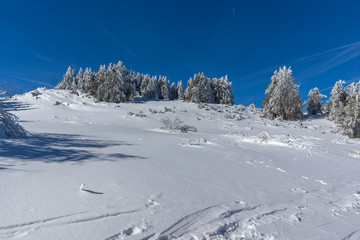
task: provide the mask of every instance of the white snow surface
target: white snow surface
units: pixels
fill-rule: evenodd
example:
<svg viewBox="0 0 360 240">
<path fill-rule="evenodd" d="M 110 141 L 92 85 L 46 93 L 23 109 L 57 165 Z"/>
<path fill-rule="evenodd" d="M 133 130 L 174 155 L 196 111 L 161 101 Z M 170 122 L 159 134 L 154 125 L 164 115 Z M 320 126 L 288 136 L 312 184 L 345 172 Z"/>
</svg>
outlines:
<svg viewBox="0 0 360 240">
<path fill-rule="evenodd" d="M 288 239 L 360 239 L 360 141 L 342 136 L 335 125 L 323 118 L 307 119 L 301 122 L 273 121 L 261 118 L 257 112 L 247 107 L 212 105 L 202 108 L 195 104 L 178 101 L 141 101 L 118 104 L 100 102 L 96 103 L 89 96 L 72 94 L 63 90 L 51 90 L 39 88 L 37 97 L 29 93 L 15 96 L 9 103 L 20 122 L 31 135 L 25 139 L 0 139 L 0 239 L 105 239 L 109 240 L 120 239 Z M 161 120 L 168 118 L 174 121 L 177 117 L 185 124 L 196 127 L 197 131 L 188 133 L 163 130 Z M 158 112 L 152 115 L 149 108 Z"/>
</svg>

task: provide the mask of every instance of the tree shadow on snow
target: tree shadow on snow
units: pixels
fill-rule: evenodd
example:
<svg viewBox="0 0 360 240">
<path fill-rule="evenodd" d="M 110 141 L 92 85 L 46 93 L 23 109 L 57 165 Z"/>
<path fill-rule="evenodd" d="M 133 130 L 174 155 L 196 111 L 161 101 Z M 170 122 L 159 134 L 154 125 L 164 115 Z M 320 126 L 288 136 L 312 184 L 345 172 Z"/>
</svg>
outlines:
<svg viewBox="0 0 360 240">
<path fill-rule="evenodd" d="M 9 111 L 21 111 L 35 109 L 31 104 L 29 104 L 21 102 L 16 102 L 10 99 L 6 99 L 6 98 L 4 99 L 0 99 L 0 104 L 2 109 Z"/>
<path fill-rule="evenodd" d="M 26 161 L 39 161 L 48 163 L 55 162 L 69 162 L 80 163 L 84 161 L 100 161 L 104 160 L 109 161 L 115 161 L 123 159 L 146 159 L 143 157 L 119 153 L 107 154 L 97 153 L 96 149 L 118 146 L 131 146 L 133 145 L 121 141 L 99 140 L 89 139 L 84 136 L 68 134 L 40 134 L 36 135 L 32 135 L 24 139 L 0 139 L 0 156 L 3 157 L 13 159 L 18 159 Z"/>
</svg>

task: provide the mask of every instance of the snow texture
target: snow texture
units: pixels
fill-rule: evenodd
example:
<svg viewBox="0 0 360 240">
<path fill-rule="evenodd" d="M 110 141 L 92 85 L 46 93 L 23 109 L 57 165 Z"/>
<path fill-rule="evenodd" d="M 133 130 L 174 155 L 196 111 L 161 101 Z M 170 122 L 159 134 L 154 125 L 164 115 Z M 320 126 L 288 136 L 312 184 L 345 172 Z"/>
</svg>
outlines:
<svg viewBox="0 0 360 240">
<path fill-rule="evenodd" d="M 321 117 L 311 118 L 298 123 L 260 118 L 258 109 L 252 107 L 186 103 L 179 101 L 144 101 L 132 103 L 115 103 L 97 102 L 87 94 L 72 94 L 65 90 L 37 89 L 37 96 L 31 93 L 15 96 L 11 101 L 13 112 L 32 135 L 23 139 L 0 139 L 0 239 L 113 239 L 147 239 L 151 240 L 184 239 L 360 239 L 360 184 L 359 179 L 360 163 L 359 154 L 360 140 L 342 136 L 335 124 Z M 186 132 L 162 130 L 162 119 L 178 119 L 198 130 Z M 227 115 L 242 116 L 234 119 L 223 117 Z M 143 113 L 147 117 L 135 117 L 136 113 Z"/>
</svg>

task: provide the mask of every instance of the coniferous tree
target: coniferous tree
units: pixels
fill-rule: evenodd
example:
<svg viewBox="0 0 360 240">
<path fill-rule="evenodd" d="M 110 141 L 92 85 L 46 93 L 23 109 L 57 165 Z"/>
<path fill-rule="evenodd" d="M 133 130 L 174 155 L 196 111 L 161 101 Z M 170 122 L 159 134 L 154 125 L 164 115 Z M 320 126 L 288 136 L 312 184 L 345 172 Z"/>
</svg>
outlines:
<svg viewBox="0 0 360 240">
<path fill-rule="evenodd" d="M 344 120 L 342 124 L 343 128 L 345 129 L 344 134 L 354 138 L 359 138 L 360 136 L 360 82 L 356 83 L 352 83 L 352 84 L 348 86 L 348 95 L 346 99 L 346 105 L 344 110 L 345 112 L 345 116 Z"/>
<path fill-rule="evenodd" d="M 160 91 L 161 95 L 160 93 L 160 99 L 170 100 L 169 99 L 169 82 L 168 82 L 166 77 L 160 77 L 159 81 Z"/>
<path fill-rule="evenodd" d="M 292 72 L 291 68 L 287 68 L 284 66 L 283 68 L 279 68 L 279 71 L 275 71 L 273 76 L 271 78 L 271 82 L 265 92 L 267 95 L 263 103 L 263 109 L 262 116 L 271 119 L 280 118 L 284 120 L 297 120 L 301 119 L 303 115 L 301 110 L 303 106 L 299 92 L 299 87 L 296 83 L 294 77 L 292 76 Z"/>
<path fill-rule="evenodd" d="M 307 106 L 307 111 L 309 115 L 322 115 L 323 113 L 322 109 L 323 101 L 320 99 L 325 97 L 327 96 L 320 93 L 318 88 L 317 87 L 315 88 L 310 90 L 308 96 L 309 97 L 307 101 L 306 100 Z"/>
<path fill-rule="evenodd" d="M 191 102 L 196 102 L 213 103 L 214 101 L 214 96 L 213 91 L 210 84 L 210 79 L 206 77 L 203 73 L 198 73 L 200 74 L 194 74 L 194 77 L 189 79 L 187 85 L 187 87 L 185 91 L 185 100 Z M 196 93 L 196 96 L 194 96 L 194 93 Z"/>
<path fill-rule="evenodd" d="M 84 85 L 83 80 L 83 72 L 82 68 L 80 68 L 76 76 L 72 82 L 72 87 L 71 87 L 73 91 L 81 90 L 82 86 Z"/>
<path fill-rule="evenodd" d="M 177 93 L 179 101 L 180 100 L 184 100 L 185 98 L 185 92 L 182 81 L 180 81 L 182 80 L 178 81 L 177 88 L 178 89 Z"/>
<path fill-rule="evenodd" d="M 345 113 L 346 99 L 348 95 L 347 90 L 344 86 L 345 82 L 346 81 L 340 80 L 335 83 L 335 84 L 331 92 L 331 96 L 330 99 L 332 103 L 330 112 L 328 116 L 329 120 L 333 121 L 338 124 L 343 122 L 343 121 L 345 117 Z"/>
<path fill-rule="evenodd" d="M 69 66 L 64 76 L 62 81 L 60 81 L 58 85 L 54 88 L 57 89 L 72 90 L 73 82 L 74 81 L 76 76 L 75 75 L 75 70 L 71 69 L 71 67 Z"/>
<path fill-rule="evenodd" d="M 230 105 L 234 104 L 234 96 L 233 92 L 232 83 L 228 81 L 228 79 L 227 75 L 224 77 L 219 78 L 221 79 L 214 78 L 211 83 L 211 86 L 213 90 L 214 98 L 214 103 L 221 104 L 225 104 Z"/>
<path fill-rule="evenodd" d="M 83 80 L 84 84 L 80 90 L 81 90 L 86 93 L 90 91 L 91 88 L 94 81 L 94 74 L 92 72 L 91 68 L 86 68 L 83 76 Z"/>
<path fill-rule="evenodd" d="M 175 83 L 172 83 L 169 88 L 169 99 L 172 100 L 178 99 L 178 90 Z"/>
</svg>

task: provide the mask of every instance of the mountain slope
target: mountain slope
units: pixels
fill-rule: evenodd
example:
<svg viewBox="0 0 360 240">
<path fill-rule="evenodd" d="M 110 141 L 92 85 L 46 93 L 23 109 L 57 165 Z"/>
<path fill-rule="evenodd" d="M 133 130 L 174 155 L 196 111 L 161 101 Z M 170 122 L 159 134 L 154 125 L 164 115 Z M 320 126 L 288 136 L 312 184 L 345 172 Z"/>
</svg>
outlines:
<svg viewBox="0 0 360 240">
<path fill-rule="evenodd" d="M 336 133 L 337 128 L 330 122 L 324 119 L 311 119 L 301 122 L 280 122 L 260 118 L 255 109 L 241 106 L 201 105 L 172 101 L 141 101 L 121 104 L 97 103 L 85 95 L 78 96 L 62 90 L 37 89 L 37 94 L 28 93 L 14 98 L 17 108 L 12 112 L 22 120 L 21 124 L 32 134 L 25 140 L 8 139 L 0 141 L 0 186 L 1 198 L 0 239 L 236 239 L 357 239 L 360 235 L 360 184 L 358 178 L 360 167 L 360 141 L 349 139 Z M 162 119 L 179 119 L 185 124 L 195 127 L 197 132 L 184 132 L 163 129 Z"/>
</svg>

